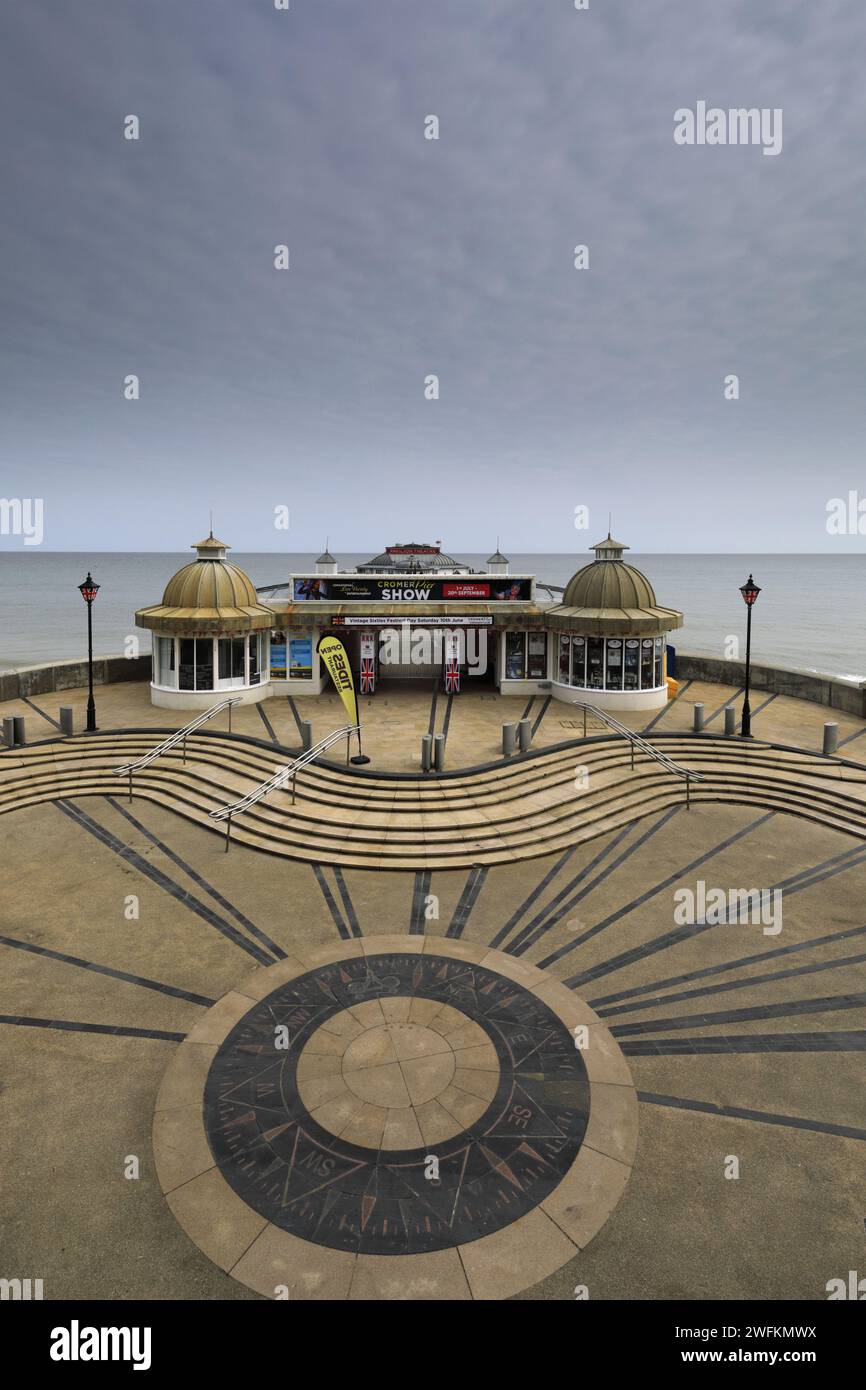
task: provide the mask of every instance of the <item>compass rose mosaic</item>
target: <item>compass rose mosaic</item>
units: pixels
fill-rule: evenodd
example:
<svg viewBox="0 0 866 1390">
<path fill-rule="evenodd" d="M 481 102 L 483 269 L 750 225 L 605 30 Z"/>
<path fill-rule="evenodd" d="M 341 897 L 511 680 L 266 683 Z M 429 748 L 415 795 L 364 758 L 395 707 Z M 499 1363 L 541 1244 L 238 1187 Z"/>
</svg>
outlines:
<svg viewBox="0 0 866 1390">
<path fill-rule="evenodd" d="M 587 1006 L 547 975 L 504 954 L 439 938 L 375 937 L 272 966 L 219 1003 L 177 1051 L 156 1106 L 155 1147 L 160 1181 L 182 1226 L 233 1275 L 270 1296 L 346 1296 L 365 1271 L 379 1270 L 433 1281 L 435 1297 L 487 1297 L 484 1269 L 492 1254 L 520 1260 L 522 1242 L 528 1241 L 525 1285 L 537 1281 L 539 1257 L 554 1269 L 574 1257 L 607 1217 L 627 1180 L 633 1155 L 636 1103 L 627 1068 L 612 1037 Z M 196 1183 L 211 1207 L 210 1229 L 204 1229 L 190 1202 Z M 181 1149 L 191 1150 L 192 1181 L 177 1182 L 178 1136 Z M 214 1227 L 223 1233 L 225 1250 L 214 1249 Z"/>
</svg>

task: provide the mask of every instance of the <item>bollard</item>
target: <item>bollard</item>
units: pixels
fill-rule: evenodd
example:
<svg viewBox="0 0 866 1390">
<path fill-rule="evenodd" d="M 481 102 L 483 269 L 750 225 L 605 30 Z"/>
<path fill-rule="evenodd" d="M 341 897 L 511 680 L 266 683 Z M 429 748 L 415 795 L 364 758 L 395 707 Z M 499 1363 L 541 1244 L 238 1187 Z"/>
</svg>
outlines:
<svg viewBox="0 0 866 1390">
<path fill-rule="evenodd" d="M 313 747 L 312 726 L 310 721 L 299 720 L 299 728 L 301 736 L 301 743 L 302 751 L 308 751 Z"/>
<path fill-rule="evenodd" d="M 13 716 L 14 724 L 14 741 L 17 746 L 24 746 L 26 743 L 25 718 L 22 714 Z"/>
<path fill-rule="evenodd" d="M 71 736 L 74 732 L 74 716 L 73 707 L 69 706 L 61 706 L 59 710 L 61 731 L 65 736 Z"/>
<path fill-rule="evenodd" d="M 433 765 L 435 771 L 440 772 L 444 770 L 445 756 L 445 736 L 441 734 L 433 735 Z"/>
<path fill-rule="evenodd" d="M 694 732 L 701 732 L 704 727 L 704 707 L 703 703 L 696 703 L 694 706 L 694 719 L 693 728 Z"/>
<path fill-rule="evenodd" d="M 3 718 L 3 735 L 6 746 L 10 748 L 14 746 L 15 740 L 14 716 L 8 716 Z"/>
<path fill-rule="evenodd" d="M 432 754 L 433 736 L 429 733 L 421 736 L 421 768 L 422 772 L 430 772 L 432 764 Z"/>
<path fill-rule="evenodd" d="M 530 747 L 532 738 L 532 729 L 530 720 L 527 718 L 519 720 L 517 727 L 518 731 L 519 747 L 521 752 L 528 751 Z"/>
<path fill-rule="evenodd" d="M 725 721 L 725 725 L 724 730 L 725 736 L 736 735 L 736 721 L 737 715 L 735 706 L 726 706 L 724 711 Z"/>
<path fill-rule="evenodd" d="M 838 724 L 834 722 L 825 722 L 823 729 L 823 753 L 827 755 L 836 754 L 838 743 Z"/>
<path fill-rule="evenodd" d="M 502 749 L 504 757 L 510 757 L 515 753 L 517 744 L 517 723 L 505 723 L 502 727 Z"/>
</svg>

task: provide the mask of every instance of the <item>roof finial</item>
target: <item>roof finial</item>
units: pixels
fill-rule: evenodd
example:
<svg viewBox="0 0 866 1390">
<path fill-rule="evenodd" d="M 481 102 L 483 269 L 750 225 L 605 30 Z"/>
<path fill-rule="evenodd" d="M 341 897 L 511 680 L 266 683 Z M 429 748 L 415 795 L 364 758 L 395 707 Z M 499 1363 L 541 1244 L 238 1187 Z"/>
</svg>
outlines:
<svg viewBox="0 0 866 1390">
<path fill-rule="evenodd" d="M 209 514 L 210 518 L 210 522 L 209 539 L 213 539 L 213 511 L 211 508 Z"/>
<path fill-rule="evenodd" d="M 612 514 L 609 510 L 609 522 L 608 537 L 612 537 Z"/>
</svg>

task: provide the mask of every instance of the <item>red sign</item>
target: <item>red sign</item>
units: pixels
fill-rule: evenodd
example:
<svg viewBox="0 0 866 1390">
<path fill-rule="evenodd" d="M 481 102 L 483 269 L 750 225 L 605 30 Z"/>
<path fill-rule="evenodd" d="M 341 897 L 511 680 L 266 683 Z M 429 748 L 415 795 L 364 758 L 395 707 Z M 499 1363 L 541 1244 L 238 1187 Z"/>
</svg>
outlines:
<svg viewBox="0 0 866 1390">
<path fill-rule="evenodd" d="M 490 583 L 458 583 L 442 583 L 442 598 L 473 599 L 484 599 L 490 597 Z"/>
</svg>

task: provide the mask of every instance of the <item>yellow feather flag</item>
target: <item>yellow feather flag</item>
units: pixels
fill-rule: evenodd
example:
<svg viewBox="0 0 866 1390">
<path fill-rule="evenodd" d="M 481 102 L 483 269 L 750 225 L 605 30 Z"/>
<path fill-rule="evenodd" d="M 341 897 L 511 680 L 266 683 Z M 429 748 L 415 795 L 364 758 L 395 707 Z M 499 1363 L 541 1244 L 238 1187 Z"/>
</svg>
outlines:
<svg viewBox="0 0 866 1390">
<path fill-rule="evenodd" d="M 319 642 L 318 651 L 325 663 L 332 680 L 343 702 L 351 724 L 356 725 L 360 724 L 357 699 L 349 660 L 343 644 L 336 637 L 326 636 Z"/>
</svg>

